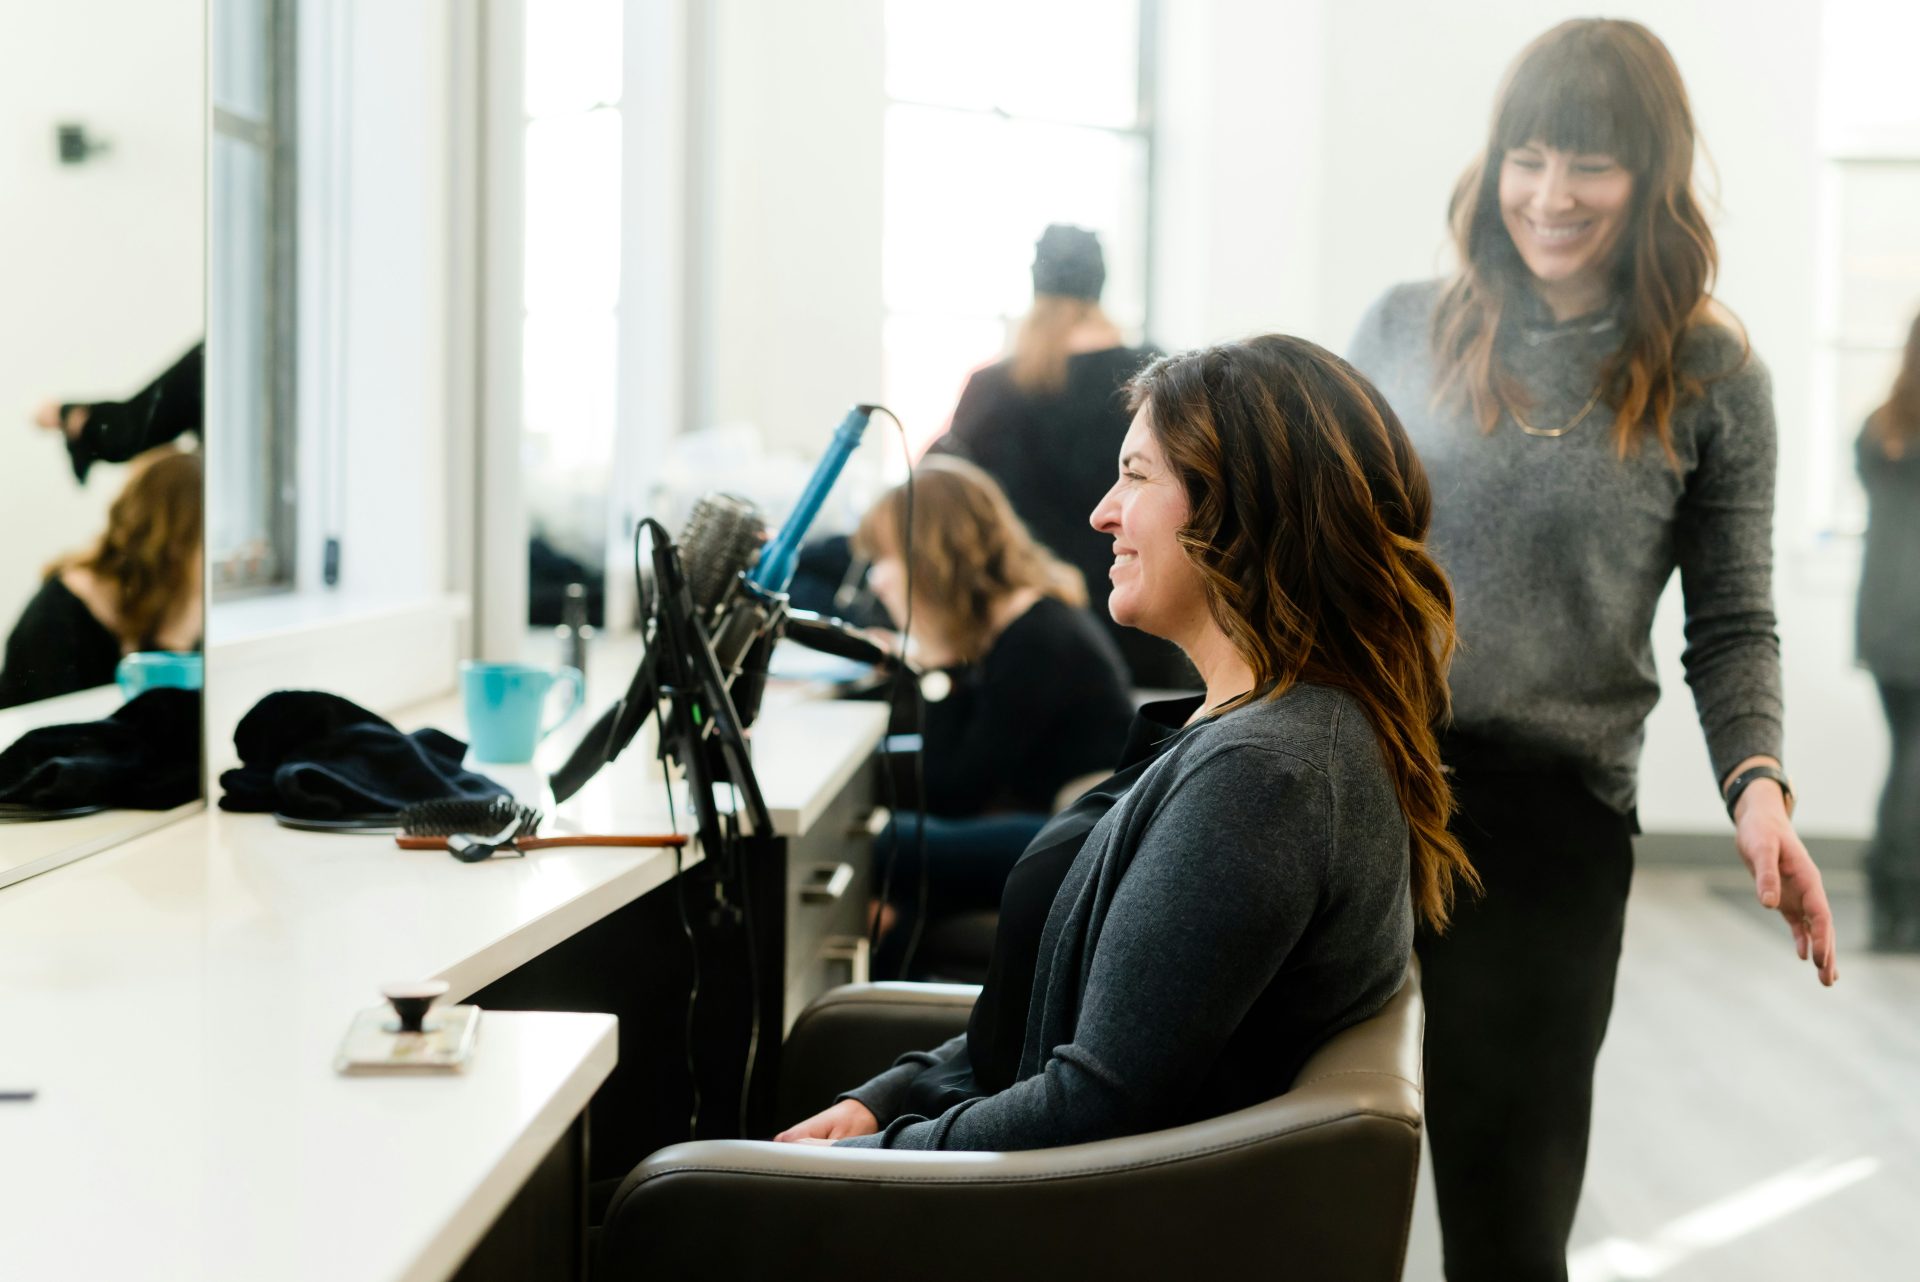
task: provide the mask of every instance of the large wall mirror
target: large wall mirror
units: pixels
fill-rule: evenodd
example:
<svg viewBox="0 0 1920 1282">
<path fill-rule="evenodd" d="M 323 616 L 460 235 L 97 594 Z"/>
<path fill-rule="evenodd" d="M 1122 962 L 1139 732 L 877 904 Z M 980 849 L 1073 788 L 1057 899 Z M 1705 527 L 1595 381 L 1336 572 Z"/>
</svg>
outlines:
<svg viewBox="0 0 1920 1282">
<path fill-rule="evenodd" d="M 98 0 L 52 5 L 3 0 L 0 23 L 17 55 L 0 91 L 0 117 L 8 126 L 0 166 L 6 209 L 0 266 L 8 297 L 0 330 L 0 627 L 7 637 L 0 679 L 0 886 L 100 849 L 161 822 L 200 800 L 203 589 L 202 453 L 206 121 L 205 28 L 201 0 L 129 5 Z"/>
</svg>

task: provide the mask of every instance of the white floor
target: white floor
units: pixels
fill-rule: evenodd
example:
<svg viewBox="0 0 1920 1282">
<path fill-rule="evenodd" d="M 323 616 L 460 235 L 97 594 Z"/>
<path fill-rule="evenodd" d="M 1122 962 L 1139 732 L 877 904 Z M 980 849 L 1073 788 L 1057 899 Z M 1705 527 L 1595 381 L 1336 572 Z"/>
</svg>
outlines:
<svg viewBox="0 0 1920 1282">
<path fill-rule="evenodd" d="M 1599 1064 L 1593 1146 L 1571 1253 L 1572 1282 L 1656 1278 L 1679 1282 L 1863 1282 L 1920 1277 L 1920 957 L 1878 957 L 1864 951 L 1865 905 L 1858 873 L 1830 876 L 1840 940 L 1840 983 L 1826 991 L 1794 956 L 1784 923 L 1759 908 L 1729 848 L 1727 870 L 1643 866 L 1636 876 L 1613 1018 Z M 1441 1256 L 1429 1172 L 1423 1172 L 1405 1276 L 1410 1282 L 1439 1282 Z"/>
</svg>

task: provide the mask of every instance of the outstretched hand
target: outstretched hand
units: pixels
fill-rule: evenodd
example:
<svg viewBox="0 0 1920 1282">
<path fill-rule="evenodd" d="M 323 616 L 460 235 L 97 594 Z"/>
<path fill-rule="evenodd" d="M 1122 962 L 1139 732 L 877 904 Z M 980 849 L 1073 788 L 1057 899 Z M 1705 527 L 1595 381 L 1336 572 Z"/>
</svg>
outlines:
<svg viewBox="0 0 1920 1282">
<path fill-rule="evenodd" d="M 1789 925 L 1799 958 L 1813 962 L 1823 985 L 1832 985 L 1837 979 L 1836 941 L 1832 915 L 1818 868 L 1793 828 L 1779 784 L 1769 780 L 1757 780 L 1741 795 L 1735 811 L 1736 846 L 1754 879 L 1757 898 L 1764 907 L 1777 910 Z"/>
</svg>

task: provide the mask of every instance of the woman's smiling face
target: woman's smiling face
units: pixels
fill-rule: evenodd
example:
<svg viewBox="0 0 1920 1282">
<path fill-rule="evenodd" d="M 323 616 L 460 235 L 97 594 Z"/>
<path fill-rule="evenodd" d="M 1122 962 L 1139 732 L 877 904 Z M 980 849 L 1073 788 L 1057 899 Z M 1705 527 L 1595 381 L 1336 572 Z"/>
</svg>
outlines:
<svg viewBox="0 0 1920 1282">
<path fill-rule="evenodd" d="M 1201 577 L 1176 537 L 1188 521 L 1190 510 L 1185 490 L 1169 467 L 1149 427 L 1151 406 L 1144 404 L 1135 416 L 1120 449 L 1118 479 L 1089 517 L 1092 527 L 1114 539 L 1108 611 L 1116 622 L 1180 643 L 1210 619 Z"/>
<path fill-rule="evenodd" d="M 1604 293 L 1628 218 L 1634 190 L 1634 177 L 1615 157 L 1606 154 L 1565 152 L 1536 141 L 1508 150 L 1500 167 L 1498 201 L 1504 224 L 1524 263 L 1540 286 Z"/>
</svg>

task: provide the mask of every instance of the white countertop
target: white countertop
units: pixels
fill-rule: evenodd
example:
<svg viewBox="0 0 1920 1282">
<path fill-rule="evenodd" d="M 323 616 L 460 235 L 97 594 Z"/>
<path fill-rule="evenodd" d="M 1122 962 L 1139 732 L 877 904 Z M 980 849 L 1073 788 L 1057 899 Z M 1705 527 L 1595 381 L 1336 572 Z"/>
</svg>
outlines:
<svg viewBox="0 0 1920 1282">
<path fill-rule="evenodd" d="M 456 1001 L 674 875 L 675 850 L 567 848 L 466 866 L 439 852 L 401 852 L 385 837 L 294 832 L 263 816 L 208 812 L 0 891 L 0 1090 L 36 1088 L 32 1103 L 0 1103 L 0 1276 L 38 1279 L 404 1279 L 445 1277 L 613 1065 L 613 1021 L 601 1016 L 486 1013 L 474 1062 L 463 1076 L 411 1079 L 337 1077 L 330 1060 L 356 1008 L 377 1004 L 380 984 L 400 979 L 446 978 Z M 771 701 L 755 731 L 754 756 L 782 831 L 804 830 L 871 752 L 883 729 L 885 706 L 786 699 Z M 639 742 L 554 818 L 547 831 L 663 828 L 666 808 L 656 760 Z M 507 785 L 538 787 L 538 771 L 486 768 Z M 427 708 L 400 720 L 458 729 L 458 722 Z"/>
</svg>

